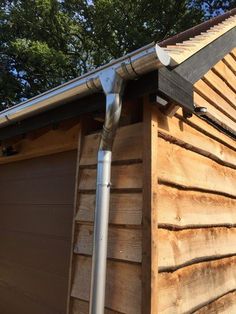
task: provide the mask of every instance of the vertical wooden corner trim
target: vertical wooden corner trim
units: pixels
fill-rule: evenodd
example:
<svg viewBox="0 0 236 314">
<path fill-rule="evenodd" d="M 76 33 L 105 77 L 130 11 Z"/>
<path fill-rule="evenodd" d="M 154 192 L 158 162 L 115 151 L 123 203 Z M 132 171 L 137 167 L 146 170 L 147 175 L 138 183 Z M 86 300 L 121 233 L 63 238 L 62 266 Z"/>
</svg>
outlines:
<svg viewBox="0 0 236 314">
<path fill-rule="evenodd" d="M 143 181 L 143 202 L 142 247 L 142 314 L 157 314 L 158 310 L 158 285 L 157 281 L 158 273 L 158 250 L 157 246 L 158 242 L 157 205 L 158 176 L 157 173 L 158 135 L 158 129 L 157 108 L 149 102 L 148 97 L 145 97 L 143 105 Z"/>
<path fill-rule="evenodd" d="M 71 312 L 71 290 L 73 274 L 73 250 L 74 246 L 75 228 L 75 222 L 76 212 L 78 200 L 78 194 L 79 174 L 80 161 L 82 146 L 82 141 L 84 133 L 84 126 L 82 122 L 80 121 L 78 133 L 77 152 L 77 158 L 75 172 L 75 188 L 74 192 L 73 213 L 73 218 L 71 232 L 71 241 L 70 258 L 69 269 L 68 280 L 68 284 L 67 305 L 67 309 L 66 314 L 72 313 Z"/>
</svg>

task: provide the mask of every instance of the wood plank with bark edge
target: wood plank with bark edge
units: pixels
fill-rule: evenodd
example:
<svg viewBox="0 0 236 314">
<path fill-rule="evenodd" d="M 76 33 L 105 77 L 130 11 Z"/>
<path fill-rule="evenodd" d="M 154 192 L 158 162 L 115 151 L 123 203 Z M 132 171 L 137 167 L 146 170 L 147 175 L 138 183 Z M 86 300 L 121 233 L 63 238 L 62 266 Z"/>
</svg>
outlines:
<svg viewBox="0 0 236 314">
<path fill-rule="evenodd" d="M 77 206 L 78 198 L 78 194 L 79 174 L 80 176 L 79 170 L 80 166 L 80 162 L 82 147 L 82 142 L 83 140 L 85 127 L 84 126 L 84 122 L 80 122 L 80 127 L 78 132 L 77 147 L 77 160 L 76 164 L 75 181 L 74 195 L 73 212 L 73 220 L 71 230 L 71 242 L 70 257 L 69 266 L 68 283 L 67 302 L 67 306 L 66 313 L 69 314 L 71 311 L 71 290 L 73 271 L 73 251 L 75 232 L 75 221 Z"/>
<path fill-rule="evenodd" d="M 176 228 L 178 229 L 195 227 L 193 228 L 220 226 L 232 226 L 236 227 L 236 199 L 234 199 L 220 195 L 215 194 L 202 191 L 187 190 L 177 189 L 178 188 L 163 185 L 159 185 L 159 199 L 158 212 L 159 210 L 158 222 L 160 227 Z"/>
<path fill-rule="evenodd" d="M 117 259 L 121 260 L 141 263 L 142 247 L 141 249 L 142 241 L 142 237 L 141 228 L 135 229 L 120 227 L 110 226 L 109 230 L 108 241 L 108 250 L 107 254 L 108 258 Z M 93 237 L 93 225 L 89 224 L 77 224 L 76 229 L 76 234 L 74 246 L 74 253 L 88 255 L 92 255 Z"/>
<path fill-rule="evenodd" d="M 42 156 L 73 150 L 77 148 L 77 138 L 80 126 L 79 127 L 79 122 L 67 128 L 63 127 L 63 123 L 59 128 L 55 130 L 47 128 L 30 133 L 25 138 L 8 140 L 6 143 L 13 146 L 13 147 L 18 153 L 14 155 L 10 156 L 0 156 L 0 164 L 3 164 Z"/>
<path fill-rule="evenodd" d="M 179 109 L 176 114 L 175 116 L 181 121 L 183 121 L 196 129 L 206 135 L 210 138 L 212 138 L 217 141 L 227 146 L 231 149 L 235 151 L 236 151 L 235 142 L 235 140 L 230 137 L 211 125 L 207 122 L 195 115 L 194 115 L 189 119 L 184 118 L 182 113 L 182 109 Z"/>
<path fill-rule="evenodd" d="M 135 164 L 121 165 L 113 165 L 111 171 L 111 180 L 113 189 L 142 189 L 142 163 L 136 163 Z M 80 176 L 79 190 L 96 190 L 96 174 L 97 170 L 89 168 L 86 169 L 84 168 L 80 170 L 81 178 Z"/>
<path fill-rule="evenodd" d="M 228 101 L 227 101 L 218 93 L 208 85 L 203 79 L 200 80 L 194 84 L 194 88 L 197 93 L 201 96 L 206 99 L 206 101 L 212 105 L 218 110 L 235 122 L 236 120 L 236 110 L 230 105 Z M 236 84 L 236 77 L 235 79 L 235 86 Z M 223 66 L 224 64 L 227 69 L 227 67 L 223 62 Z"/>
<path fill-rule="evenodd" d="M 207 108 L 207 112 L 217 119 L 219 121 L 220 125 L 224 127 L 225 125 L 229 127 L 233 130 L 236 130 L 236 122 L 235 122 L 230 118 L 217 109 L 209 102 L 204 98 L 196 92 L 194 92 L 194 102 L 197 106 L 201 107 L 205 107 Z"/>
<path fill-rule="evenodd" d="M 231 56 L 233 55 L 229 54 L 225 56 L 224 59 L 227 64 L 231 69 L 233 72 L 236 72 L 236 60 Z"/>
<path fill-rule="evenodd" d="M 221 297 L 216 300 L 205 306 L 199 310 L 195 311 L 194 314 L 214 314 L 218 313 L 223 314 L 235 314 L 236 312 L 236 291 L 228 293 L 227 294 Z"/>
<path fill-rule="evenodd" d="M 155 107 L 149 103 L 148 98 L 145 97 L 143 107 L 143 222 L 142 229 L 143 227 L 142 240 L 142 314 L 158 314 L 158 302 L 157 298 L 158 292 L 158 272 L 157 268 L 158 262 L 158 250 L 157 246 L 158 242 L 157 213 L 157 206 L 158 190 L 157 179 L 158 181 L 157 168 L 158 140 L 157 136 L 158 128 L 158 119 L 157 117 L 158 113 Z"/>
<path fill-rule="evenodd" d="M 105 306 L 115 311 L 132 314 L 140 314 L 141 312 L 141 265 L 139 264 L 128 263 L 108 260 L 107 267 L 106 295 Z M 92 259 L 89 257 L 78 255 L 75 261 L 75 272 L 74 281 L 72 287 L 72 297 L 87 301 L 89 300 L 89 292 L 91 272 L 91 265 Z"/>
<path fill-rule="evenodd" d="M 156 161 L 159 166 L 158 177 L 160 182 L 179 185 L 183 187 L 199 189 L 204 189 L 206 190 L 236 197 L 236 170 L 223 166 L 208 158 L 174 144 L 168 142 L 159 137 L 158 145 L 159 149 L 158 160 Z"/>
<path fill-rule="evenodd" d="M 72 314 L 89 314 L 89 302 L 81 300 L 74 298 L 72 298 Z M 122 314 L 122 313 L 108 309 L 105 309 L 105 310 L 104 314 Z"/>
<path fill-rule="evenodd" d="M 236 155 L 235 151 L 222 144 L 206 135 L 188 124 L 184 121 L 182 121 L 175 117 L 170 118 L 159 112 L 158 117 L 158 128 L 159 136 L 168 139 L 176 144 L 181 146 L 186 147 L 197 152 L 198 153 L 229 166 L 229 167 L 236 168 Z"/>
<path fill-rule="evenodd" d="M 211 87 L 217 91 L 220 95 L 228 100 L 232 107 L 236 109 L 236 95 L 234 91 L 230 88 L 229 87 L 222 79 L 211 70 L 204 75 L 204 80 L 205 80 L 209 83 Z"/>
<path fill-rule="evenodd" d="M 216 64 L 213 69 L 221 78 L 225 80 L 226 84 L 228 84 L 231 88 L 232 89 L 236 92 L 236 77 L 232 70 L 221 60 L 221 61 Z"/>
<path fill-rule="evenodd" d="M 228 256 L 236 255 L 236 249 L 235 245 L 236 241 L 236 228 L 230 228 L 220 227 L 218 228 L 202 228 L 173 231 L 163 229 L 159 229 L 158 241 L 159 249 L 159 254 L 158 265 L 159 271 L 171 271 L 181 267 L 202 261 L 211 260 Z"/>
<path fill-rule="evenodd" d="M 194 264 L 180 269 L 172 273 L 164 272 L 159 274 L 159 313 L 164 314 L 174 314 L 191 313 L 201 308 L 211 302 L 236 288 L 236 256 L 232 257 Z"/>
<path fill-rule="evenodd" d="M 113 163 L 114 161 L 137 160 L 142 160 L 142 148 L 140 144 L 140 140 L 142 136 L 142 123 L 136 123 L 136 124 L 125 126 L 118 129 L 114 142 L 112 157 Z M 99 143 L 100 137 L 100 133 L 96 133 L 85 136 L 84 141 L 80 164 L 81 166 L 94 165 L 97 163 L 97 154 Z"/>
<path fill-rule="evenodd" d="M 129 193 L 127 190 L 127 193 L 115 193 L 111 192 L 110 201 L 110 206 L 109 221 L 111 224 L 128 225 L 141 225 L 142 219 L 142 193 Z M 81 192 L 77 206 L 78 208 L 77 210 L 76 221 L 85 222 L 94 222 L 94 213 L 96 194 L 82 194 Z"/>
</svg>

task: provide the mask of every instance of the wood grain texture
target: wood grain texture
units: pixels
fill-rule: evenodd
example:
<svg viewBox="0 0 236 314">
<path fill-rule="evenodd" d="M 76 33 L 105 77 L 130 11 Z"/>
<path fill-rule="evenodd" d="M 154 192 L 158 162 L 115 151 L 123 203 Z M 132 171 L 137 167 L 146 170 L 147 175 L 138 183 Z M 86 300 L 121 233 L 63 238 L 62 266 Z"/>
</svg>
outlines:
<svg viewBox="0 0 236 314">
<path fill-rule="evenodd" d="M 203 189 L 226 194 L 236 196 L 236 171 L 230 168 L 218 164 L 210 159 L 191 151 L 170 143 L 160 138 L 159 139 L 159 151 L 157 163 L 159 164 L 159 180 L 180 185 L 184 187 Z"/>
<path fill-rule="evenodd" d="M 128 225 L 140 225 L 142 221 L 142 204 L 143 202 L 142 197 L 142 193 L 130 193 L 111 193 L 110 200 L 110 205 L 109 222 L 113 224 Z M 76 221 L 86 222 L 90 222 L 94 221 L 95 194 L 80 194 L 78 201 L 77 208 L 78 206 L 76 217 Z"/>
<path fill-rule="evenodd" d="M 142 160 L 142 148 L 140 144 L 140 139 L 142 135 L 142 123 L 138 123 L 131 125 L 125 126 L 118 129 L 117 134 L 115 138 L 112 155 L 112 161 L 138 160 Z M 97 134 L 93 134 L 85 136 L 83 145 L 83 149 L 80 161 L 80 166 L 91 165 L 95 165 L 97 162 L 97 154 L 99 143 L 100 137 L 100 133 L 95 133 Z"/>
<path fill-rule="evenodd" d="M 236 95 L 228 85 L 217 75 L 212 71 L 210 70 L 204 75 L 204 79 L 210 84 L 212 88 L 216 90 L 219 94 L 229 101 L 229 102 L 236 110 Z"/>
<path fill-rule="evenodd" d="M 16 155 L 8 156 L 9 157 L 0 156 L 0 164 L 8 163 L 26 159 L 58 153 L 71 150 L 77 149 L 77 140 L 80 127 L 79 123 L 69 126 L 63 123 L 60 128 L 54 130 L 52 129 L 46 129 L 38 130 L 27 135 L 26 138 L 16 140 L 6 141 L 18 152 Z"/>
<path fill-rule="evenodd" d="M 199 80 L 199 81 L 195 83 L 194 87 L 197 92 L 217 109 L 234 121 L 236 120 L 236 110 L 230 105 L 228 101 L 227 101 L 217 92 L 208 85 L 207 82 L 203 81 L 204 80 Z M 234 78 L 235 82 L 235 86 L 236 84 L 236 77 L 232 74 Z M 226 69 L 228 67 L 222 62 Z M 224 78 L 227 79 L 227 78 L 228 77 Z"/>
<path fill-rule="evenodd" d="M 121 165 L 113 165 L 111 171 L 111 180 L 113 189 L 142 189 L 142 163 L 137 164 Z M 79 190 L 96 190 L 96 169 L 92 169 L 81 169 L 80 173 L 80 177 Z"/>
<path fill-rule="evenodd" d="M 196 314 L 235 314 L 236 312 L 236 292 L 232 292 L 225 295 L 214 301 L 208 305 L 205 306 L 199 310 L 193 313 Z"/>
<path fill-rule="evenodd" d="M 201 107 L 205 107 L 207 108 L 207 112 L 214 116 L 219 122 L 220 125 L 224 127 L 225 125 L 229 127 L 234 130 L 236 130 L 236 122 L 224 114 L 220 111 L 208 101 L 205 98 L 198 94 L 198 92 L 195 92 L 194 95 L 194 102 L 197 106 Z"/>
<path fill-rule="evenodd" d="M 231 149 L 235 151 L 236 151 L 235 142 L 234 140 L 225 134 L 202 119 L 194 115 L 190 118 L 192 119 L 187 119 L 183 118 L 182 110 L 180 108 L 176 114 L 176 116 L 181 120 L 179 121 L 183 121 L 196 129 L 207 136 L 209 139 L 213 139 L 222 144 L 225 145 Z"/>
<path fill-rule="evenodd" d="M 105 306 L 116 311 L 129 314 L 137 314 L 141 313 L 141 267 L 140 265 L 114 261 L 108 261 L 107 268 L 107 274 L 106 295 Z M 72 290 L 71 295 L 75 298 L 87 301 L 89 300 L 89 291 L 91 271 L 91 257 L 77 256 L 75 263 L 75 272 L 74 281 L 72 285 Z"/>
<path fill-rule="evenodd" d="M 159 284 L 160 288 L 158 297 L 159 299 L 159 313 L 166 314 L 171 314 L 190 313 L 201 308 L 205 305 L 211 302 L 236 288 L 236 269 L 235 265 L 236 261 L 236 257 L 231 257 L 209 262 L 203 262 L 179 269 L 173 273 L 159 273 Z"/>
<path fill-rule="evenodd" d="M 234 73 L 236 72 L 236 60 L 232 57 L 233 56 L 229 54 L 225 56 L 224 59 L 224 60 Z"/>
<path fill-rule="evenodd" d="M 127 261 L 137 262 L 141 263 L 141 257 L 142 251 L 141 246 L 142 242 L 141 233 L 141 229 L 129 229 L 118 227 L 110 227 L 108 234 L 108 258 L 117 259 Z M 88 255 L 92 255 L 93 231 L 93 225 L 88 225 L 78 224 L 76 227 L 76 234 L 74 248 L 74 253 Z"/>
<path fill-rule="evenodd" d="M 158 128 L 158 113 L 156 108 L 150 104 L 147 98 L 144 100 L 143 111 L 143 180 L 143 213 L 142 236 L 142 314 L 157 314 L 158 310 L 158 305 L 156 296 L 158 292 L 158 273 L 156 265 L 158 264 L 158 230 L 157 226 L 158 216 L 157 206 L 158 198 L 158 184 L 157 186 L 159 166 L 156 162 L 159 151 L 158 150 L 158 140 L 157 136 Z"/>
<path fill-rule="evenodd" d="M 159 136 L 163 137 L 177 144 L 195 151 L 203 155 L 213 159 L 236 169 L 236 156 L 235 151 L 222 144 L 203 133 L 192 126 L 183 121 L 182 121 L 175 117 L 169 118 L 159 112 L 158 117 L 158 126 Z"/>
<path fill-rule="evenodd" d="M 159 218 L 158 222 L 160 226 L 166 227 L 181 228 L 200 227 L 215 226 L 236 226 L 236 199 L 229 198 L 224 196 L 204 192 L 187 190 L 179 190 L 175 188 L 162 185 L 159 185 L 159 203 L 158 207 L 159 213 Z"/>
<path fill-rule="evenodd" d="M 171 231 L 163 229 L 159 229 L 159 257 L 158 261 L 159 271 L 167 271 L 172 270 L 187 264 L 191 264 L 209 259 L 221 258 L 228 255 L 236 254 L 236 249 L 235 245 L 236 241 L 236 228 L 223 228 L 207 228 L 191 229 L 179 231 Z"/>
<path fill-rule="evenodd" d="M 219 61 L 214 67 L 214 69 L 221 78 L 225 80 L 226 84 L 228 84 L 235 92 L 236 90 L 236 77 L 232 70 L 222 61 Z"/>
<path fill-rule="evenodd" d="M 72 298 L 72 309 L 71 313 L 74 314 L 89 314 L 89 302 L 80 300 L 75 298 Z M 119 312 L 107 309 L 105 309 L 104 314 L 121 314 Z"/>
</svg>

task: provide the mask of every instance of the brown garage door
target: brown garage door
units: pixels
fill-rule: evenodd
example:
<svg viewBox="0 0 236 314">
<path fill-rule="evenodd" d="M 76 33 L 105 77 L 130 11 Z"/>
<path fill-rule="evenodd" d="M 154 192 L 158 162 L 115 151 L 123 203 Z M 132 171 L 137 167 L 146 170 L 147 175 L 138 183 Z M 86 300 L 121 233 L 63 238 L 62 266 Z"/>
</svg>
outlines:
<svg viewBox="0 0 236 314">
<path fill-rule="evenodd" d="M 0 314 L 66 314 L 66 304 L 72 220 L 74 188 L 76 155 L 74 151 L 1 165 L 0 166 Z"/>
</svg>

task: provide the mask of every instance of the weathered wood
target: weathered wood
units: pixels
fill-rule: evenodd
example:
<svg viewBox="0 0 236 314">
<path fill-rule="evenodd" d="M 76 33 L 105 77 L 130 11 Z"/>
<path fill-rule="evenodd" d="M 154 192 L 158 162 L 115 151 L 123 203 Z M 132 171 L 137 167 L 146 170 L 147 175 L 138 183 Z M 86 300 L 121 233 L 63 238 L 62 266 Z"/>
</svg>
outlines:
<svg viewBox="0 0 236 314">
<path fill-rule="evenodd" d="M 141 162 L 136 164 L 122 165 L 112 165 L 111 175 L 112 189 L 138 189 L 142 188 L 142 166 Z M 96 186 L 96 169 L 92 169 L 81 169 L 80 173 L 80 177 L 79 190 L 95 190 Z"/>
<path fill-rule="evenodd" d="M 109 222 L 113 224 L 128 225 L 140 225 L 142 220 L 142 193 L 111 193 L 110 199 L 110 203 Z M 81 194 L 77 203 L 78 208 L 76 218 L 77 221 L 81 221 L 92 222 L 94 219 L 95 197 L 95 194 Z"/>
<path fill-rule="evenodd" d="M 199 80 L 194 86 L 196 91 L 211 104 L 218 110 L 220 111 L 234 121 L 236 121 L 236 112 L 234 108 L 230 105 L 228 101 L 227 101 L 217 92 L 208 85 L 205 81 L 201 80 Z M 236 83 L 236 77 L 235 79 L 235 85 Z"/>
<path fill-rule="evenodd" d="M 125 126 L 118 129 L 117 134 L 115 138 L 112 155 L 112 161 L 135 160 L 142 160 L 142 151 L 140 143 L 140 139 L 142 135 L 142 123 L 138 123 L 131 125 Z M 97 162 L 97 154 L 101 133 L 98 133 L 85 136 L 83 144 L 83 149 L 80 162 L 80 165 L 95 165 Z"/>
<path fill-rule="evenodd" d="M 107 269 L 106 297 L 105 304 L 108 308 L 124 313 L 135 314 L 141 313 L 141 265 L 108 260 Z M 91 257 L 77 256 L 75 263 L 75 271 L 74 282 L 73 282 L 71 295 L 82 300 L 88 301 L 89 297 L 89 291 L 91 271 Z"/>
<path fill-rule="evenodd" d="M 204 79 L 209 83 L 211 87 L 217 91 L 222 97 L 228 99 L 228 100 L 232 106 L 236 109 L 236 96 L 235 94 L 221 78 L 212 71 L 208 71 L 204 76 Z M 236 29 L 235 32 L 236 34 Z"/>
<path fill-rule="evenodd" d="M 0 157 L 0 164 L 18 161 L 21 160 L 58 153 L 60 152 L 72 150 L 77 148 L 77 140 L 80 126 L 78 122 L 77 124 L 66 129 L 62 127 L 58 129 L 54 130 L 46 130 L 37 136 L 37 134 L 29 134 L 26 138 L 19 140 L 9 142 L 18 153 L 15 155 L 5 157 L 3 156 Z"/>
<path fill-rule="evenodd" d="M 171 119 L 160 113 L 158 115 L 158 126 L 159 136 L 163 137 L 171 141 L 184 147 L 188 148 L 217 161 L 232 167 L 236 168 L 236 156 L 235 151 L 222 144 L 206 135 L 184 121 L 180 121 L 178 118 L 174 117 Z"/>
<path fill-rule="evenodd" d="M 183 107 L 187 110 L 191 112 L 195 111 L 194 110 L 193 99 L 193 86 L 190 82 L 186 80 L 174 70 L 170 70 L 165 67 L 162 68 L 158 70 L 158 80 L 157 85 L 158 91 L 162 93 L 168 98 L 170 102 L 181 105 L 181 107 Z"/>
<path fill-rule="evenodd" d="M 162 185 L 159 185 L 159 203 L 158 207 L 159 215 L 158 221 L 160 226 L 164 227 L 166 226 L 178 228 L 182 228 L 214 226 L 236 226 L 236 199 L 232 199 L 224 196 L 214 194 L 195 191 L 179 190 L 175 188 Z"/>
<path fill-rule="evenodd" d="M 178 270 L 173 273 L 160 273 L 159 276 L 159 313 L 166 314 L 171 314 L 190 313 L 201 308 L 210 302 L 235 289 L 236 289 L 236 269 L 235 265 L 236 261 L 236 257 L 229 257 L 231 258 L 220 259 L 215 261 L 198 263 Z"/>
<path fill-rule="evenodd" d="M 156 163 L 158 154 L 158 140 L 157 136 L 158 126 L 158 119 L 157 117 L 158 113 L 155 107 L 150 104 L 147 98 L 144 100 L 143 113 L 143 192 L 143 203 L 142 250 L 142 314 L 157 314 L 158 308 L 157 298 L 158 288 L 158 272 L 157 268 L 158 260 L 158 239 L 157 216 L 158 212 L 157 210 L 158 188 L 157 182 L 158 180 L 158 168 Z"/>
<path fill-rule="evenodd" d="M 87 301 L 83 301 L 75 298 L 72 298 L 72 308 L 71 313 L 74 314 L 89 314 L 89 303 Z M 104 314 L 120 314 L 119 312 L 107 309 L 106 308 Z"/>
<path fill-rule="evenodd" d="M 117 259 L 127 261 L 137 262 L 141 262 L 142 249 L 141 248 L 142 241 L 140 229 L 130 229 L 119 227 L 110 227 L 108 234 L 108 258 Z M 92 255 L 93 237 L 93 225 L 86 225 L 80 224 L 76 226 L 76 235 L 74 247 L 74 253 L 79 254 Z"/>
<path fill-rule="evenodd" d="M 224 114 L 220 111 L 203 97 L 201 96 L 196 92 L 194 94 L 194 101 L 196 105 L 202 107 L 206 107 L 207 109 L 207 113 L 211 114 L 213 117 L 217 119 L 219 124 L 224 127 L 226 128 L 229 127 L 233 130 L 235 131 L 236 129 L 236 122 L 235 122 L 230 118 Z"/>
<path fill-rule="evenodd" d="M 171 184 L 177 184 L 183 187 L 202 189 L 215 192 L 224 193 L 228 195 L 236 196 L 236 171 L 228 167 L 225 167 L 208 158 L 191 151 L 170 143 L 160 138 L 159 139 L 159 152 L 158 157 L 159 171 L 158 175 L 161 182 L 167 182 Z"/>
<path fill-rule="evenodd" d="M 232 292 L 225 295 L 214 301 L 208 305 L 205 306 L 199 310 L 193 313 L 195 314 L 214 314 L 218 313 L 223 314 L 235 314 L 236 312 L 236 292 Z"/>
<path fill-rule="evenodd" d="M 204 228 L 192 229 L 177 231 L 171 231 L 163 229 L 159 229 L 158 245 L 159 247 L 159 257 L 158 261 L 159 271 L 167 271 L 177 269 L 184 265 L 192 264 L 201 261 L 217 258 L 221 258 L 228 255 L 236 254 L 236 249 L 235 245 L 236 241 L 236 228 Z"/>
</svg>

